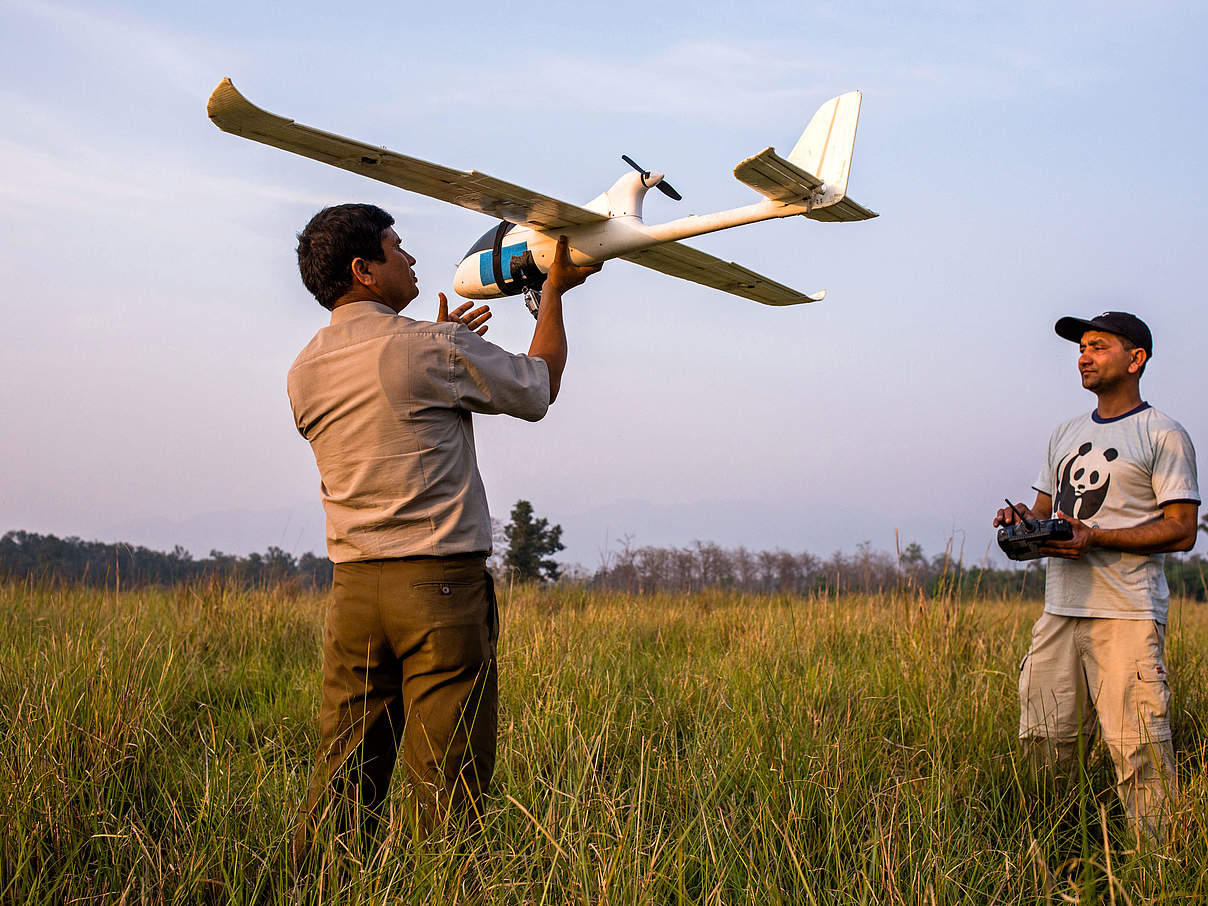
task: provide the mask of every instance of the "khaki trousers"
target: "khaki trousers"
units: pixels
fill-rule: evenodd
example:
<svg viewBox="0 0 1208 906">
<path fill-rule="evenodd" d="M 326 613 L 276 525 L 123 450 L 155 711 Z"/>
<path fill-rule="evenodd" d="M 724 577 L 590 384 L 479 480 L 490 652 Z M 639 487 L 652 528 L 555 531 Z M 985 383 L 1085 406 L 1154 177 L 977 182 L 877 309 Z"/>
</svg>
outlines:
<svg viewBox="0 0 1208 906">
<path fill-rule="evenodd" d="M 381 819 L 400 741 L 420 834 L 451 825 L 474 829 L 478 824 L 480 800 L 489 787 L 496 756 L 498 613 L 492 578 L 485 568 L 485 555 L 335 564 L 332 601 L 325 620 L 320 721 L 322 742 L 309 800 L 295 840 L 295 856 L 306 857 L 316 824 L 331 819 L 340 833 L 358 824 L 371 840 Z"/>
<path fill-rule="evenodd" d="M 1019 689 L 1021 702 L 1020 738 L 1032 744 L 1033 755 L 1045 766 L 1067 771 L 1075 766 L 1079 748 L 1088 751 L 1097 727 L 1110 752 L 1116 769 L 1117 791 L 1136 830 L 1150 841 L 1161 838 L 1177 788 L 1169 717 L 1171 697 L 1164 660 L 1165 625 L 1148 620 L 1067 617 L 1044 613 L 1033 627 L 1030 648 L 1020 667 Z"/>
</svg>

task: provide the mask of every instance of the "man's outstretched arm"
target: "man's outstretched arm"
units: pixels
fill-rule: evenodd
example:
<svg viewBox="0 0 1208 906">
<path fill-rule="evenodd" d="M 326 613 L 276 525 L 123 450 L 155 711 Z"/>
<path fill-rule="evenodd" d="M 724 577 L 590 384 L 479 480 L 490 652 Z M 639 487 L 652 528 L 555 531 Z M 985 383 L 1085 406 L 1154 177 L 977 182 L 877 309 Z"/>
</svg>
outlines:
<svg viewBox="0 0 1208 906">
<path fill-rule="evenodd" d="M 567 237 L 561 236 L 558 242 L 554 259 L 544 281 L 534 334 L 528 352 L 529 356 L 542 358 L 548 366 L 550 385 L 550 403 L 554 402 L 560 389 L 560 382 L 567 358 L 567 342 L 562 311 L 562 294 L 572 288 L 581 284 L 591 275 L 600 270 L 601 265 L 586 267 L 575 266 L 570 260 Z"/>
</svg>

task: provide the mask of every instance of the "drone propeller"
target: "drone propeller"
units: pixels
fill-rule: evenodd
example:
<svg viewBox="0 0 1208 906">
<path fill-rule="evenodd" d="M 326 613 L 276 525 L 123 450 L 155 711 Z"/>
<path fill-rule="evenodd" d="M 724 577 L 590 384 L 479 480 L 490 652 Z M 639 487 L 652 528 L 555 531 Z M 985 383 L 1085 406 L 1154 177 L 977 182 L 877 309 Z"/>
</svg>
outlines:
<svg viewBox="0 0 1208 906">
<path fill-rule="evenodd" d="M 682 200 L 682 195 L 664 180 L 660 180 L 655 187 L 672 199 L 678 201 Z M 646 170 L 643 168 L 627 155 L 622 155 L 622 160 L 628 164 L 641 174 L 644 182 L 651 175 L 651 171 Z"/>
</svg>

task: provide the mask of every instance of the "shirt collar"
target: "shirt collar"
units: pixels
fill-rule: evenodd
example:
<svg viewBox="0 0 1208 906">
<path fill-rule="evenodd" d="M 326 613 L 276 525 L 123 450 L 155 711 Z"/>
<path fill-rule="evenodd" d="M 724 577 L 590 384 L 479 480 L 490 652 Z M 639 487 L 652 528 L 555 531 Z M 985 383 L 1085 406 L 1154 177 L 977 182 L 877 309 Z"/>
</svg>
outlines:
<svg viewBox="0 0 1208 906">
<path fill-rule="evenodd" d="M 350 302 L 339 306 L 332 311 L 330 324 L 334 325 L 365 314 L 376 313 L 393 316 L 397 314 L 390 308 L 380 302 L 369 300 Z"/>
<path fill-rule="evenodd" d="M 1094 422 L 1100 424 L 1106 424 L 1118 421 L 1129 417 L 1150 408 L 1150 404 L 1143 401 L 1140 405 L 1129 411 L 1114 417 L 1106 418 L 1100 416 L 1097 408 L 1091 412 L 1091 417 Z"/>
</svg>

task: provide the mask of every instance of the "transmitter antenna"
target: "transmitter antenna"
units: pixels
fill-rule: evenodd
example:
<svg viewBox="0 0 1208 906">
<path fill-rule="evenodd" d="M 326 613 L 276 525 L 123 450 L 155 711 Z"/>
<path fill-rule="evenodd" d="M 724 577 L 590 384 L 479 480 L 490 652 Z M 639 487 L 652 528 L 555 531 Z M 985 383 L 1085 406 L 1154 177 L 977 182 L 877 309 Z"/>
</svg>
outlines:
<svg viewBox="0 0 1208 906">
<path fill-rule="evenodd" d="M 1034 527 L 1038 524 L 1031 520 L 1017 509 L 1015 504 L 1005 497 L 1004 499 L 1008 506 L 1023 522 L 1026 531 L 1031 532 L 1035 530 Z"/>
</svg>

